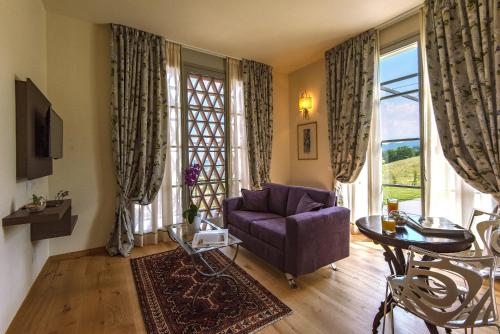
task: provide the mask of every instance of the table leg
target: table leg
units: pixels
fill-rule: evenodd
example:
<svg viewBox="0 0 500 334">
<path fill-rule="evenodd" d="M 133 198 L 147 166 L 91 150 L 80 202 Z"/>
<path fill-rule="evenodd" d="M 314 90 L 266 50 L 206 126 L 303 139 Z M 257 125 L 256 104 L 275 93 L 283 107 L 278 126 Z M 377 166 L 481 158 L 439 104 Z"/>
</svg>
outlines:
<svg viewBox="0 0 500 334">
<path fill-rule="evenodd" d="M 211 267 L 209 263 L 203 258 L 202 254 L 196 254 L 191 256 L 192 261 L 193 265 L 197 272 L 203 276 L 208 278 L 200 285 L 195 293 L 192 303 L 193 308 L 195 303 L 197 299 L 199 294 L 204 287 L 212 281 L 219 278 L 223 278 L 231 280 L 234 284 L 235 290 L 237 294 L 239 289 L 235 278 L 225 273 L 234 263 L 237 256 L 239 248 L 239 244 L 237 244 L 235 253 L 231 261 L 222 269 L 218 271 Z M 196 257 L 202 261 L 203 265 L 211 272 L 206 272 L 199 269 L 196 263 Z"/>
</svg>

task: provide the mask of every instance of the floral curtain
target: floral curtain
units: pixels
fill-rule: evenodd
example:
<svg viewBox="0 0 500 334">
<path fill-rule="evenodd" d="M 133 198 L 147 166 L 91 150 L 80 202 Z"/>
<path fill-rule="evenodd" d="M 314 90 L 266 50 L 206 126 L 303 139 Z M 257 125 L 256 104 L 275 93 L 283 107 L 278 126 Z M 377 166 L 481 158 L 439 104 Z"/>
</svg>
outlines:
<svg viewBox="0 0 500 334">
<path fill-rule="evenodd" d="M 376 30 L 370 30 L 347 41 L 333 48 L 325 53 L 327 80 L 326 86 L 329 144 L 334 187 L 337 181 L 345 183 L 350 183 L 356 180 L 365 162 L 369 139 L 372 110 L 374 104 L 373 95 L 375 72 L 376 52 L 378 40 Z"/>
<path fill-rule="evenodd" d="M 444 155 L 455 171 L 467 182 L 481 192 L 490 194 L 500 202 L 500 184 L 499 113 L 498 106 L 500 95 L 499 81 L 500 73 L 500 48 L 498 44 L 497 9 L 497 1 L 491 0 L 430 0 L 425 2 L 426 36 L 426 52 L 431 95 L 437 127 Z"/>
<path fill-rule="evenodd" d="M 272 68 L 268 65 L 249 60 L 242 60 L 243 72 L 244 98 L 247 136 L 249 165 L 251 186 L 254 188 L 260 188 L 262 184 L 270 181 L 270 170 L 273 134 L 273 87 Z"/>
<path fill-rule="evenodd" d="M 240 196 L 240 192 L 242 188 L 248 189 L 250 185 L 248 163 L 248 148 L 246 134 L 246 129 L 244 101 L 242 71 L 242 61 L 229 58 L 227 60 L 227 72 L 229 91 L 229 98 L 230 143 L 230 170 L 228 174 L 230 176 L 228 184 L 228 196 L 233 197 Z"/>
<path fill-rule="evenodd" d="M 121 25 L 111 24 L 111 35 L 112 92 L 111 99 L 112 133 L 112 144 L 118 189 L 114 228 L 107 246 L 110 255 L 129 255 L 134 243 L 130 212 L 131 202 L 146 205 L 152 202 L 161 186 L 165 166 L 167 134 L 166 71 L 166 63 L 165 40 L 161 37 Z"/>
</svg>

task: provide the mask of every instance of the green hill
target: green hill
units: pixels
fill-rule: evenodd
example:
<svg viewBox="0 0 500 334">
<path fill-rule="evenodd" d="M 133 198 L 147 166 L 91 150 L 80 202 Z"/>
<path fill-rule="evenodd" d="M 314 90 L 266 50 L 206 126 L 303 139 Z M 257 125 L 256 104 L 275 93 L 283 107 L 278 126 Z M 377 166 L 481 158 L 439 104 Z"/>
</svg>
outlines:
<svg viewBox="0 0 500 334">
<path fill-rule="evenodd" d="M 382 183 L 387 184 L 392 184 L 413 185 L 420 186 L 420 157 L 418 156 L 389 163 L 383 165 L 382 170 Z M 384 187 L 384 202 L 388 198 L 396 198 L 402 201 L 414 199 L 421 198 L 420 189 L 403 188 L 393 187 Z"/>
</svg>

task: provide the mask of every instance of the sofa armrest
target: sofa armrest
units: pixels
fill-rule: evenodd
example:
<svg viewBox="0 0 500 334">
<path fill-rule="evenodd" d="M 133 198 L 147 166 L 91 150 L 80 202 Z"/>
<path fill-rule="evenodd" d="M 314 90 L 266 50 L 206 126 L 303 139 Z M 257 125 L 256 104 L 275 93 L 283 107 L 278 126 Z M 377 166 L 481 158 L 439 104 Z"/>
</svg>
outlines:
<svg viewBox="0 0 500 334">
<path fill-rule="evenodd" d="M 349 252 L 350 226 L 350 210 L 346 208 L 334 206 L 316 211 L 301 213 L 287 217 L 286 222 L 286 250 L 285 267 L 288 273 L 296 276 L 312 272 L 319 268 L 339 260 L 348 256 Z"/>
<path fill-rule="evenodd" d="M 223 224 L 224 228 L 227 228 L 228 221 L 228 217 L 231 211 L 232 211 L 236 210 L 240 208 L 242 204 L 242 197 L 231 197 L 233 198 L 228 198 L 224 199 L 223 204 Z"/>
</svg>

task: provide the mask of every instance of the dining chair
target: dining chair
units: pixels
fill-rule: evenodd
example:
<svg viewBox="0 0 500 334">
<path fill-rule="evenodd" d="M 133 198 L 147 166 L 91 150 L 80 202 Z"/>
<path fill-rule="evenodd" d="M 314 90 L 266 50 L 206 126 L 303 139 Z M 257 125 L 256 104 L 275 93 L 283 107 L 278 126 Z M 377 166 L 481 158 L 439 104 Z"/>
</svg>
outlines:
<svg viewBox="0 0 500 334">
<path fill-rule="evenodd" d="M 474 243 L 472 251 L 474 252 L 474 256 L 481 256 L 485 255 L 496 256 L 500 256 L 500 215 L 483 211 L 477 209 L 473 209 L 467 228 L 475 235 L 476 239 Z"/>
<path fill-rule="evenodd" d="M 397 306 L 415 315 L 430 324 L 448 329 L 463 329 L 467 332 L 468 327 L 473 331 L 476 327 L 495 326 L 500 334 L 500 327 L 496 322 L 498 317 L 495 298 L 494 271 L 496 267 L 496 256 L 469 257 L 457 256 L 436 253 L 424 250 L 414 246 L 410 246 L 409 259 L 405 275 L 392 275 L 387 278 L 386 293 L 384 308 L 383 333 L 385 333 L 385 323 L 388 307 L 391 314 L 391 327 L 394 334 L 394 316 L 393 309 Z M 481 275 L 484 270 L 489 271 L 489 275 Z"/>
</svg>

